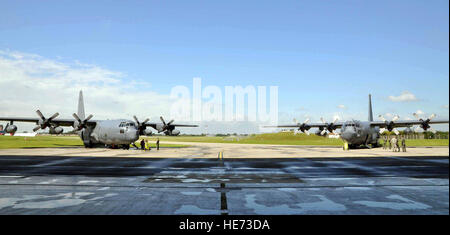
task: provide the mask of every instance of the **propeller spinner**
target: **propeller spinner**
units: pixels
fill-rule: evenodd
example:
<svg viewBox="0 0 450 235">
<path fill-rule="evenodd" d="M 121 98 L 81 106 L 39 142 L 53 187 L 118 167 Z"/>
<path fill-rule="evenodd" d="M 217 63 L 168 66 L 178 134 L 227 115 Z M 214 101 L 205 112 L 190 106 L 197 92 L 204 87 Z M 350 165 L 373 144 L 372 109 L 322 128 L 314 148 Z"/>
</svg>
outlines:
<svg viewBox="0 0 450 235">
<path fill-rule="evenodd" d="M 338 120 L 340 118 L 336 117 L 333 122 L 329 123 L 326 122 L 323 118 L 322 116 L 320 119 L 326 126 L 321 132 L 320 135 L 324 135 L 327 131 L 331 133 L 333 133 L 337 128 L 337 126 L 335 124 Z"/>
<path fill-rule="evenodd" d="M 94 116 L 91 114 L 86 118 L 83 120 L 82 121 L 76 113 L 72 113 L 74 114 L 72 115 L 75 119 L 78 122 L 74 124 L 74 129 L 77 130 L 81 130 L 87 126 L 87 122 Z"/>
<path fill-rule="evenodd" d="M 299 132 L 297 131 L 302 131 L 304 133 L 308 135 L 310 135 L 309 131 L 308 131 L 311 127 L 306 124 L 311 120 L 308 118 L 302 123 L 298 123 L 296 119 L 294 117 L 294 121 L 299 127 L 298 129 L 294 131 L 294 134 L 296 134 Z"/>
<path fill-rule="evenodd" d="M 42 111 L 38 110 L 36 112 L 40 118 L 40 120 L 38 122 L 38 126 L 37 126 L 34 128 L 33 129 L 34 132 L 40 129 L 44 129 L 48 127 L 51 127 L 52 123 L 50 122 L 60 114 L 58 113 L 56 113 L 49 118 L 47 120 L 41 112 Z"/>
<path fill-rule="evenodd" d="M 149 121 L 149 118 L 145 119 L 141 124 L 135 115 L 134 117 L 133 115 L 135 122 L 136 120 L 137 127 L 139 131 L 140 136 L 141 135 L 144 135 L 145 134 L 144 131 L 146 128 L 145 123 Z"/>
<path fill-rule="evenodd" d="M 161 122 L 162 120 L 163 125 L 161 129 L 159 130 L 158 131 L 158 132 L 162 132 L 168 130 L 169 130 L 170 125 L 175 121 L 173 119 L 167 123 L 165 121 L 161 115 L 160 117 Z"/>
<path fill-rule="evenodd" d="M 387 121 L 382 115 L 379 115 L 379 118 L 386 123 L 386 127 L 384 128 L 380 128 L 379 134 L 380 132 L 380 134 L 386 131 L 386 130 L 391 131 L 392 131 L 397 135 L 399 135 L 399 131 L 395 128 L 395 123 L 393 123 L 399 119 L 399 116 L 397 115 L 394 116 L 391 121 Z"/>
<path fill-rule="evenodd" d="M 417 113 L 413 113 L 414 116 L 422 122 L 420 125 L 421 128 L 425 131 L 427 131 L 429 129 L 432 133 L 436 133 L 436 130 L 433 129 L 429 124 L 429 123 L 432 119 L 436 117 L 436 114 L 431 114 L 429 118 L 425 120 L 421 119 Z M 416 129 L 415 127 L 415 131 L 418 132 L 419 128 L 418 126 Z"/>
</svg>

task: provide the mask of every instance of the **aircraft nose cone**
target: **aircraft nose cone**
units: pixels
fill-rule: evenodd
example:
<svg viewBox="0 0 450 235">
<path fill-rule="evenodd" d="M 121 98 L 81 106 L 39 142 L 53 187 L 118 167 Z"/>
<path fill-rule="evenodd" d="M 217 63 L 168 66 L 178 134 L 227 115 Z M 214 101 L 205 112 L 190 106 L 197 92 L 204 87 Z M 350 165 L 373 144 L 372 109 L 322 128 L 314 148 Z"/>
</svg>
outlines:
<svg viewBox="0 0 450 235">
<path fill-rule="evenodd" d="M 352 139 L 356 137 L 356 133 L 352 131 L 344 131 L 341 135 L 342 139 L 347 140 L 347 141 Z"/>
</svg>

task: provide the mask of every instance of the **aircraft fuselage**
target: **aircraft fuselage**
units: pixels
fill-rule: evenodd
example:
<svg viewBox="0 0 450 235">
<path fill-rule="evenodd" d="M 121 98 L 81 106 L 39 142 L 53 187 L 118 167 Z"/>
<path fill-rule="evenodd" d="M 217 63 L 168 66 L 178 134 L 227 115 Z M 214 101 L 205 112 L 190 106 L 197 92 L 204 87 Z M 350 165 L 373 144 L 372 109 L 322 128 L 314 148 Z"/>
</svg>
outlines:
<svg viewBox="0 0 450 235">
<path fill-rule="evenodd" d="M 87 128 L 80 133 L 80 136 L 85 144 L 88 146 L 96 144 L 115 145 L 125 145 L 127 146 L 132 143 L 139 139 L 139 133 L 137 128 L 134 122 L 130 120 L 125 120 L 103 120 L 96 123 L 95 127 L 91 128 Z"/>
<path fill-rule="evenodd" d="M 348 121 L 343 124 L 341 128 L 341 132 L 340 137 L 350 145 L 365 145 L 369 144 L 376 145 L 378 142 L 379 136 L 379 127 L 372 127 L 369 121 L 363 121 L 351 120 L 353 121 Z"/>
</svg>

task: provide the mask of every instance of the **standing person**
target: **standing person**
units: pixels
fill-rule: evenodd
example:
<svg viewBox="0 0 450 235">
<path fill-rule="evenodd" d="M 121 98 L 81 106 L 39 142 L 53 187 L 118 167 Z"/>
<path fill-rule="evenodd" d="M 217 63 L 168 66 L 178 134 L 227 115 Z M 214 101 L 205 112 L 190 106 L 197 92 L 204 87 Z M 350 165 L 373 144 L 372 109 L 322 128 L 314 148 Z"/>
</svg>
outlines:
<svg viewBox="0 0 450 235">
<path fill-rule="evenodd" d="M 150 150 L 150 146 L 147 139 L 146 141 L 145 139 L 145 148 L 146 152 L 148 150 Z"/>
<path fill-rule="evenodd" d="M 140 142 L 140 144 L 141 150 L 145 150 L 145 142 L 143 138 Z"/>
<path fill-rule="evenodd" d="M 394 150 L 395 152 L 399 152 L 400 151 L 399 148 L 399 141 L 396 135 L 394 138 Z"/>
<path fill-rule="evenodd" d="M 157 150 L 159 150 L 159 145 L 160 141 L 159 138 L 157 138 L 156 145 Z"/>
<path fill-rule="evenodd" d="M 402 136 L 401 143 L 402 148 L 402 152 L 406 152 L 406 141 L 404 136 Z"/>
<path fill-rule="evenodd" d="M 392 139 L 389 135 L 387 141 L 388 139 L 388 147 L 390 151 L 392 148 Z"/>
<path fill-rule="evenodd" d="M 395 152 L 396 152 L 396 137 L 394 137 L 396 136 L 392 137 L 390 143 L 391 143 L 392 151 Z"/>
</svg>

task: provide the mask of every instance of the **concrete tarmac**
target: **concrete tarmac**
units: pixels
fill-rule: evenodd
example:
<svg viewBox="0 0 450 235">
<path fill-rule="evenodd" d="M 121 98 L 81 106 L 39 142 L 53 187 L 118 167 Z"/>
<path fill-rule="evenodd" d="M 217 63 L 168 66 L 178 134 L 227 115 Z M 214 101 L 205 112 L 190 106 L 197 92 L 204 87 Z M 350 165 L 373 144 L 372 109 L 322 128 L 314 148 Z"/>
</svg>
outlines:
<svg viewBox="0 0 450 235">
<path fill-rule="evenodd" d="M 225 156 L 223 160 L 215 158 L 167 158 L 87 157 L 7 155 L 3 152 L 0 156 L 0 214 L 231 214 L 424 214 L 449 214 L 449 163 L 448 156 L 417 156 L 411 157 L 397 156 L 375 157 L 346 157 L 282 158 L 229 158 Z"/>
<path fill-rule="evenodd" d="M 165 142 L 164 143 L 189 145 L 189 147 L 177 148 L 162 148 L 159 152 L 153 147 L 151 151 L 112 149 L 101 148 L 87 149 L 80 147 L 42 148 L 10 149 L 0 149 L 0 155 L 50 156 L 76 156 L 99 157 L 117 157 L 172 158 L 217 158 L 219 151 L 226 158 L 279 158 L 328 157 L 374 157 L 395 156 L 399 157 L 418 156 L 449 156 L 449 150 L 448 146 L 438 147 L 420 147 L 408 148 L 406 152 L 394 152 L 380 148 L 366 149 L 357 149 L 345 151 L 341 147 L 284 145 L 241 144 L 217 143 L 177 142 Z"/>
</svg>

